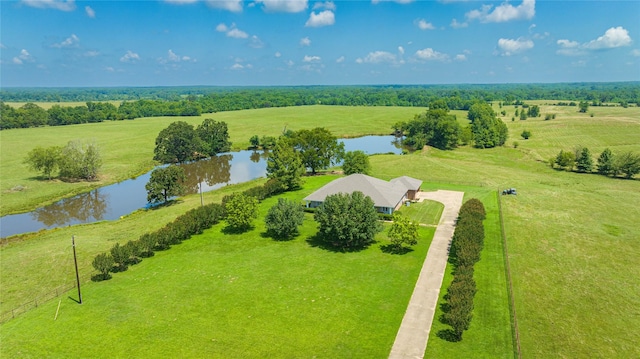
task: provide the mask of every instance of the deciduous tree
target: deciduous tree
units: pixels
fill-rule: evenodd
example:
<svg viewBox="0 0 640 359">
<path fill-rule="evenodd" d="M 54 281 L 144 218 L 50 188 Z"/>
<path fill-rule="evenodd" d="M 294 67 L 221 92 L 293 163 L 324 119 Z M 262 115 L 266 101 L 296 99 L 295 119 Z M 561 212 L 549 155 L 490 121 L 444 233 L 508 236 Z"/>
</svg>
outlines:
<svg viewBox="0 0 640 359">
<path fill-rule="evenodd" d="M 252 226 L 253 220 L 257 217 L 258 201 L 255 197 L 246 195 L 241 193 L 237 193 L 230 196 L 230 198 L 225 202 L 226 219 L 228 226 L 234 230 L 241 231 L 247 230 Z"/>
<path fill-rule="evenodd" d="M 60 163 L 62 148 L 55 146 L 45 148 L 39 146 L 28 152 L 24 161 L 30 169 L 41 172 L 44 177 L 45 175 L 48 179 L 52 179 L 52 174 L 58 167 Z"/>
<path fill-rule="evenodd" d="M 201 141 L 202 151 L 209 156 L 215 156 L 216 154 L 229 151 L 231 147 L 231 143 L 229 140 L 228 128 L 226 122 L 222 121 L 218 122 L 212 119 L 205 119 L 202 124 L 196 128 L 196 132 Z"/>
<path fill-rule="evenodd" d="M 373 202 L 369 196 L 365 197 L 362 192 L 357 191 L 350 194 L 340 193 L 332 195 L 326 197 L 324 203 L 315 211 L 314 218 L 319 223 L 319 234 L 324 242 L 336 248 L 344 250 L 355 250 L 364 248 L 372 243 L 376 234 L 382 230 L 382 226 L 378 221 L 378 216 Z"/>
<path fill-rule="evenodd" d="M 149 181 L 145 186 L 147 193 L 147 199 L 149 203 L 154 203 L 167 202 L 169 198 L 180 195 L 184 193 L 184 188 L 183 183 L 186 179 L 184 169 L 176 165 L 170 165 L 170 166 L 153 170 Z"/>
<path fill-rule="evenodd" d="M 270 208 L 265 218 L 265 223 L 268 235 L 278 239 L 288 239 L 292 238 L 298 234 L 298 227 L 303 224 L 304 217 L 304 213 L 300 204 L 292 201 L 281 198 L 279 198 L 278 203 Z"/>
<path fill-rule="evenodd" d="M 196 154 L 203 149 L 202 142 L 193 127 L 193 126 L 183 121 L 178 121 L 172 123 L 166 128 L 161 131 L 155 140 L 154 159 L 163 163 L 183 163 L 193 160 L 197 158 Z"/>
<path fill-rule="evenodd" d="M 350 151 L 345 153 L 343 162 L 342 167 L 345 175 L 349 175 L 357 173 L 365 174 L 369 174 L 370 168 L 369 158 L 364 152 L 360 150 Z"/>
<path fill-rule="evenodd" d="M 393 213 L 393 223 L 389 231 L 388 236 L 395 252 L 402 252 L 404 245 L 411 246 L 417 244 L 418 234 L 418 223 L 412 222 L 407 218 L 398 213 Z"/>
<path fill-rule="evenodd" d="M 101 253 L 96 256 L 92 262 L 92 266 L 100 273 L 100 278 L 96 280 L 106 280 L 111 278 L 111 275 L 109 273 L 112 269 L 115 263 L 113 258 L 110 254 L 106 253 Z"/>
<path fill-rule="evenodd" d="M 329 168 L 329 166 L 337 164 L 342 158 L 344 154 L 344 144 L 337 141 L 336 137 L 332 135 L 330 131 L 325 128 L 318 127 L 311 130 L 302 129 L 294 133 L 292 137 L 294 146 L 301 153 L 303 165 L 310 169 L 314 175 L 318 170 Z"/>
</svg>

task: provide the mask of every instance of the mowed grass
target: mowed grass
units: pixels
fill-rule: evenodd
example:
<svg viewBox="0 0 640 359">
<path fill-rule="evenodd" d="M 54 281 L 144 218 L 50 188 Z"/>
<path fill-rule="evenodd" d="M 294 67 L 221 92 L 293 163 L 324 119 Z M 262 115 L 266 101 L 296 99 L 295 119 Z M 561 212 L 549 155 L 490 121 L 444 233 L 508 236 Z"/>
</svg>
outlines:
<svg viewBox="0 0 640 359">
<path fill-rule="evenodd" d="M 404 216 L 408 217 L 421 224 L 430 225 L 437 225 L 444 209 L 444 205 L 438 202 L 427 200 L 416 203 L 411 203 L 411 205 L 407 207 L 403 207 L 397 211 L 396 211 Z"/>
<path fill-rule="evenodd" d="M 240 234 L 224 234 L 223 223 L 134 266 L 109 281 L 84 285 L 82 306 L 63 296 L 58 319 L 53 320 L 59 301 L 54 300 L 4 324 L 0 333 L 2 357 L 163 357 L 169 356 L 190 357 L 249 358 L 282 357 L 373 358 L 387 357 L 406 308 L 433 234 L 434 228 L 420 227 L 420 242 L 406 255 L 385 254 L 379 247 L 388 243 L 385 233 L 378 234 L 376 243 L 364 251 L 352 253 L 333 252 L 313 246 L 308 241 L 318 231 L 311 215 L 307 214 L 299 236 L 291 241 L 276 241 L 264 236 L 264 224 L 258 219 L 253 230 Z M 326 176 L 310 178 L 304 190 L 288 193 L 284 197 L 299 200 L 311 190 L 335 177 Z M 260 205 L 260 219 L 278 199 L 270 198 Z"/>
<path fill-rule="evenodd" d="M 372 134 L 389 134 L 395 122 L 408 120 L 425 109 L 405 107 L 363 107 L 319 106 L 277 108 L 224 112 L 193 117 L 167 117 L 143 118 L 130 121 L 112 121 L 93 124 L 5 130 L 0 132 L 0 172 L 1 176 L 0 189 L 2 200 L 0 215 L 28 211 L 71 195 L 134 177 L 151 169 L 156 163 L 152 160 L 156 136 L 173 121 L 185 121 L 197 127 L 206 117 L 228 123 L 230 138 L 234 149 L 246 149 L 249 145 L 249 138 L 254 135 L 278 136 L 285 129 L 297 130 L 305 128 L 326 127 L 337 137 L 355 137 Z M 67 183 L 56 180 L 51 181 L 40 178 L 40 174 L 29 170 L 23 162 L 27 153 L 35 147 L 64 146 L 71 140 L 95 141 L 101 151 L 103 163 L 99 181 Z"/>
<path fill-rule="evenodd" d="M 640 205 L 640 181 L 608 178 L 594 174 L 582 174 L 553 170 L 546 164 L 546 157 L 557 153 L 561 149 L 570 150 L 577 145 L 590 146 L 595 158 L 603 147 L 609 147 L 616 153 L 627 151 L 640 152 L 640 108 L 593 108 L 594 118 L 575 113 L 576 108 L 559 108 L 555 120 L 545 121 L 541 118 L 522 121 L 506 121 L 510 131 L 510 141 L 519 141 L 519 148 L 507 147 L 484 150 L 462 148 L 452 151 L 427 150 L 410 156 L 372 156 L 374 175 L 390 179 L 400 173 L 420 178 L 433 183 L 483 184 L 488 189 L 518 188 L 518 196 L 502 196 L 504 216 L 522 352 L 523 357 L 569 357 L 573 358 L 610 357 L 640 357 L 640 331 L 634 329 L 640 327 L 640 277 L 633 275 L 640 271 L 637 255 L 640 251 Z M 473 353 L 472 357 L 495 357 L 492 351 L 479 341 L 474 341 L 474 331 L 486 331 L 486 335 L 494 335 L 490 326 L 479 325 L 479 311 L 474 311 L 472 326 L 460 343 L 438 343 L 439 338 L 431 336 L 427 353 L 434 357 L 459 357 L 460 353 Z M 496 264 L 484 261 L 491 255 L 486 246 L 476 270 L 479 291 L 476 298 L 484 295 L 477 276 Z M 518 138 L 524 126 L 533 132 L 533 137 L 526 141 Z M 568 129 L 576 136 L 564 136 L 563 128 Z M 498 293 L 487 293 L 499 303 Z M 587 143 L 586 137 L 593 138 L 593 142 Z"/>
</svg>

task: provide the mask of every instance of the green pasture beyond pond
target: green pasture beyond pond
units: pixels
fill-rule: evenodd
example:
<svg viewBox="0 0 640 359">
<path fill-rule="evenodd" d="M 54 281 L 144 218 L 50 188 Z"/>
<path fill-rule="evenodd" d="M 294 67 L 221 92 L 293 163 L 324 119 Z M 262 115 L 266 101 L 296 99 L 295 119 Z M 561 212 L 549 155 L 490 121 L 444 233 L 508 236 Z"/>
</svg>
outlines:
<svg viewBox="0 0 640 359">
<path fill-rule="evenodd" d="M 495 190 L 507 187 L 517 187 L 519 196 L 503 196 L 503 210 L 521 345 L 523 357 L 639 357 L 640 325 L 640 279 L 632 274 L 640 271 L 638 225 L 640 221 L 640 181 L 607 178 L 598 175 L 563 172 L 550 169 L 545 161 L 561 150 L 571 150 L 577 145 L 588 146 L 595 157 L 607 146 L 617 153 L 630 150 L 640 153 L 640 108 L 591 107 L 588 114 L 579 114 L 576 107 L 555 107 L 540 101 L 542 117 L 511 122 L 515 109 L 510 105 L 504 118 L 511 133 L 506 147 L 484 150 L 462 148 L 452 151 L 429 149 L 407 156 L 380 155 L 371 157 L 374 176 L 385 179 L 406 175 L 425 180 L 424 188 L 458 189 L 482 200 L 490 213 L 486 231 L 497 231 Z M 90 271 L 91 255 L 147 231 L 156 229 L 198 203 L 198 197 L 184 197 L 183 202 L 160 211 L 138 212 L 118 221 L 46 231 L 0 249 L 3 308 L 24 298 L 47 286 L 52 272 L 73 282 L 69 238 L 75 233 L 91 250 L 79 249 L 79 254 L 85 257 L 84 272 Z M 153 275 L 135 276 L 137 272 L 154 273 L 166 282 L 165 265 L 179 272 L 191 262 L 199 266 L 207 255 L 221 262 L 225 260 L 204 250 L 202 256 L 189 256 L 187 249 L 196 247 L 199 239 L 194 239 L 114 277 L 114 281 L 87 285 L 87 293 L 94 291 L 93 300 L 101 302 L 100 314 L 119 325 L 99 334 L 114 337 L 119 330 L 132 338 L 122 344 L 146 348 L 151 339 L 178 341 L 168 314 L 154 314 L 168 320 L 162 328 L 154 327 L 153 316 L 145 316 L 146 330 L 128 331 L 129 313 L 136 312 L 133 294 L 145 297 L 144 291 L 193 290 L 189 283 L 170 282 L 175 288 L 160 285 L 145 287 Z M 428 357 L 499 357 L 511 355 L 509 322 L 503 318 L 508 311 L 505 281 L 498 242 L 488 241 L 476 270 L 478 290 L 471 327 L 461 343 L 449 343 L 437 337 L 437 331 L 445 327 L 435 319 L 426 353 Z M 110 135 L 125 135 L 120 149 L 115 143 L 112 149 L 123 152 L 109 160 L 113 173 L 128 173 L 129 164 L 118 168 L 118 158 L 130 157 L 138 166 L 151 156 L 154 138 L 159 130 L 177 117 L 48 129 L 29 129 L 21 133 L 49 138 L 47 145 L 57 144 L 51 131 L 78 131 L 84 126 L 88 137 L 98 127 L 102 130 L 124 126 Z M 42 340 L 32 331 L 44 322 L 55 333 L 53 317 L 57 300 L 0 326 L 3 351 L 10 339 L 26 348 Z M 283 111 L 309 120 L 295 123 L 302 128 L 317 127 L 319 114 L 329 112 L 332 107 L 314 106 L 306 108 L 273 109 L 235 112 L 251 125 L 239 141 L 247 141 L 271 110 Z M 17 163 L 5 166 L 5 159 L 18 156 L 4 140 L 13 131 L 2 131 L 2 196 L 4 212 L 6 191 L 33 175 L 25 172 L 8 176 L 6 168 L 18 168 Z M 420 109 L 406 109 L 409 113 L 398 118 L 378 120 L 377 125 L 362 120 L 362 133 L 386 133 L 393 122 L 411 117 Z M 243 253 L 227 264 L 241 268 L 251 265 L 260 252 L 238 238 L 238 248 Z M 256 238 L 263 247 L 304 248 L 321 258 L 335 254 L 307 247 L 303 239 L 281 243 Z M 274 332 L 266 325 L 246 328 L 245 338 L 268 341 Z M 132 135 L 149 140 L 145 155 L 131 154 L 136 148 L 124 146 Z M 84 333 L 83 337 L 99 348 L 111 348 L 117 343 Z M 387 357 L 388 339 L 379 339 L 379 352 L 370 352 L 372 357 Z M 149 134 L 138 133 L 145 121 L 161 123 Z M 178 299 L 167 293 L 168 313 L 178 311 Z M 362 111 L 392 111 L 387 108 L 341 108 L 354 114 Z M 279 134 L 283 122 L 274 115 L 273 128 L 264 134 Z M 373 247 L 352 258 L 383 256 Z M 160 310 L 157 305 L 145 304 L 138 309 L 147 314 Z M 61 314 L 71 315 L 72 302 L 63 299 Z M 204 195 L 207 201 L 216 200 L 229 188 Z M 425 254 L 419 245 L 408 257 L 402 256 L 400 261 Z M 367 321 L 377 322 L 381 314 L 368 311 Z M 534 135 L 527 141 L 518 136 L 526 128 Z M 83 321 L 84 315 L 65 318 L 75 325 Z M 280 326 L 278 333 L 286 335 L 298 329 Z M 27 139 L 12 134 L 14 143 L 29 143 Z M 346 121 L 336 117 L 335 126 L 352 126 Z M 260 286 L 243 296 L 262 295 Z M 544 121 L 545 113 L 556 113 L 556 120 Z M 336 325 L 330 311 L 326 325 Z M 255 344 L 257 355 L 264 354 L 261 344 Z M 153 297 L 153 304 L 165 298 L 159 294 Z M 233 117 L 233 113 L 212 115 L 219 121 L 222 115 Z M 5 187 L 5 176 L 15 182 Z M 442 290 L 452 278 L 448 272 Z M 361 337 L 364 348 L 371 338 Z M 181 253 L 186 250 L 181 260 L 171 252 Z M 193 309 L 200 317 L 203 306 Z M 54 345 L 62 345 L 62 333 Z M 295 129 L 294 120 L 289 120 L 289 128 Z M 344 349 L 352 357 L 360 354 Z M 229 120 L 232 141 L 235 135 Z M 304 340 L 317 340 L 310 334 Z M 242 349 L 253 350 L 250 344 Z"/>
<path fill-rule="evenodd" d="M 143 118 L 127 121 L 111 121 L 94 124 L 4 130 L 0 132 L 0 164 L 2 205 L 0 215 L 28 211 L 68 196 L 137 176 L 154 167 L 153 152 L 158 133 L 174 121 L 185 121 L 195 126 L 202 123 L 205 117 L 227 122 L 234 149 L 247 149 L 251 135 L 279 136 L 285 128 L 295 130 L 324 126 L 339 137 L 355 137 L 373 134 L 379 135 L 391 133 L 394 122 L 409 120 L 425 109 L 406 107 L 355 107 L 333 106 L 308 106 L 224 112 L 193 117 L 165 117 Z M 57 180 L 47 181 L 39 177 L 39 173 L 31 171 L 23 164 L 26 153 L 38 146 L 65 146 L 69 141 L 78 139 L 95 141 L 100 149 L 104 161 L 99 182 L 64 183 Z"/>
</svg>

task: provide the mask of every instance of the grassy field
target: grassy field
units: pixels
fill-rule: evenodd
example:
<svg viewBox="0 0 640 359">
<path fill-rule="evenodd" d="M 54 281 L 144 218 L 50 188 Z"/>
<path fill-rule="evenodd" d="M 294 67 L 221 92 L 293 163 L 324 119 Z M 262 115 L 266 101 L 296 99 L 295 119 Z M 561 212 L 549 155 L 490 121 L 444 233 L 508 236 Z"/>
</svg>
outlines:
<svg viewBox="0 0 640 359">
<path fill-rule="evenodd" d="M 0 215 L 28 211 L 68 196 L 133 177 L 154 168 L 153 151 L 158 133 L 172 122 L 180 120 L 198 126 L 205 117 L 227 122 L 234 149 L 246 149 L 249 145 L 249 138 L 256 134 L 278 136 L 284 128 L 295 130 L 320 126 L 326 127 L 339 137 L 355 137 L 371 134 L 389 134 L 394 122 L 408 120 L 425 109 L 404 107 L 371 107 L 309 106 L 225 112 L 194 117 L 162 117 L 78 125 L 6 130 L 0 132 L 0 163 L 2 204 Z M 95 141 L 99 147 L 104 161 L 99 182 L 64 183 L 57 180 L 50 181 L 39 179 L 39 173 L 30 171 L 23 163 L 25 154 L 37 146 L 64 146 L 67 142 L 78 139 Z"/>
<path fill-rule="evenodd" d="M 406 255 L 385 254 L 379 247 L 389 242 L 384 232 L 376 237 L 378 242 L 362 252 L 344 253 L 328 251 L 311 245 L 308 240 L 316 234 L 316 224 L 308 213 L 299 237 L 291 241 L 275 241 L 264 236 L 264 224 L 257 220 L 253 230 L 240 234 L 225 234 L 221 224 L 164 252 L 160 252 L 107 282 L 89 283 L 83 286 L 83 305 L 79 305 L 64 296 L 57 321 L 53 320 L 59 301 L 51 301 L 3 325 L 1 335 L 1 357 L 124 357 L 164 357 L 169 353 L 183 357 L 259 358 L 311 356 L 333 358 L 382 358 L 389 354 L 435 228 L 421 227 L 419 244 Z M 309 177 L 303 190 L 287 193 L 286 197 L 298 200 L 336 176 Z M 260 217 L 278 200 L 272 197 L 262 203 Z M 431 202 L 425 206 L 427 211 L 438 212 L 439 205 Z M 92 231 L 85 226 L 78 230 L 85 235 Z M 174 211 L 169 207 L 157 211 Z M 100 238 L 93 241 L 110 243 Z M 75 339 L 62 341 L 62 336 Z"/>
<path fill-rule="evenodd" d="M 506 287 L 501 245 L 495 238 L 497 231 L 495 192 L 498 188 L 516 187 L 519 195 L 502 197 L 522 353 L 525 358 L 567 357 L 575 358 L 610 357 L 639 357 L 640 327 L 640 279 L 634 274 L 640 271 L 637 255 L 640 251 L 639 231 L 640 215 L 640 181 L 608 178 L 593 174 L 570 173 L 551 169 L 545 162 L 561 150 L 572 150 L 576 145 L 588 146 L 595 157 L 607 146 L 617 153 L 630 150 L 640 153 L 640 108 L 590 107 L 588 114 L 579 114 L 576 107 L 554 107 L 540 102 L 542 118 L 510 121 L 515 109 L 505 106 L 510 136 L 506 147 L 484 150 L 461 148 L 451 152 L 429 149 L 406 156 L 378 155 L 371 157 L 374 176 L 387 180 L 402 174 L 425 180 L 424 189 L 435 188 L 465 190 L 466 198 L 475 197 L 482 199 L 489 212 L 486 224 L 491 237 L 476 268 L 477 294 L 473 322 L 461 343 L 448 343 L 437 337 L 437 331 L 445 327 L 435 320 L 426 355 L 430 357 L 505 357 L 511 354 Z M 69 238 L 75 233 L 94 251 L 160 226 L 199 201 L 198 197 L 186 197 L 182 203 L 162 211 L 136 213 L 119 221 L 67 228 L 35 234 L 27 240 L 1 248 L 2 302 L 8 297 L 14 304 L 36 288 L 47 285 L 51 273 L 74 280 L 72 272 L 61 268 L 70 264 L 69 257 L 58 257 L 70 251 Z M 57 303 L 50 303 L 2 326 L 2 343 L 10 336 L 11 344 L 26 347 L 41 340 L 30 332 L 35 323 L 51 321 L 47 327 L 54 331 L 52 319 Z M 148 282 L 150 277 L 133 276 L 151 263 L 146 261 L 108 283 L 90 284 L 87 288 L 96 288 L 94 297 L 104 297 L 102 291 L 130 291 L 130 287 Z M 119 301 L 102 302 L 101 313 L 114 321 L 129 319 L 122 314 L 135 311 L 136 306 L 126 307 L 133 299 L 115 294 Z M 174 342 L 173 329 L 166 322 L 160 331 L 148 317 L 149 329 L 125 333 L 141 340 L 140 347 L 146 348 L 150 338 L 142 336 L 157 330 Z M 378 120 L 377 124 L 362 125 L 360 134 L 385 132 L 394 121 L 412 117 L 409 113 L 403 118 Z M 292 108 L 291 117 L 297 111 L 310 127 L 317 125 L 302 110 L 323 113 L 326 107 Z M 12 131 L 2 131 L 3 211 L 5 204 L 5 136 Z M 354 135 L 348 124 L 335 120 L 333 132 Z M 280 132 L 284 117 L 273 116 L 272 135 Z M 343 108 L 355 115 L 360 111 L 391 111 L 386 108 Z M 97 126 L 134 126 L 146 119 Z M 161 255 L 169 258 L 172 251 L 197 245 L 196 239 Z M 253 125 L 236 141 L 246 141 L 259 125 Z M 524 128 L 533 132 L 529 141 L 518 137 Z M 105 348 L 110 342 L 92 338 L 96 347 Z M 158 129 L 176 119 L 148 119 L 162 123 Z M 556 120 L 544 121 L 545 113 L 556 113 Z M 106 335 L 129 329 L 109 327 Z M 246 348 L 262 348 L 261 344 L 252 341 Z M 249 264 L 236 258 L 235 265 L 243 267 Z M 202 289 L 186 285 L 173 290 Z M 377 315 L 368 313 L 367 320 L 377 321 Z M 382 349 L 369 357 L 386 356 Z M 221 193 L 209 193 L 206 198 L 212 200 Z M 261 252 L 249 250 L 252 260 Z M 150 151 L 157 131 L 150 135 Z M 451 279 L 450 272 L 445 278 L 444 289 Z M 252 118 L 261 117 L 261 110 L 253 113 Z M 79 325 L 81 316 L 69 320 Z M 251 124 L 251 116 L 246 116 L 244 124 Z M 123 312 L 104 308 L 120 308 L 125 305 Z M 141 290 L 164 290 L 158 286 Z M 289 243 L 304 246 L 304 240 Z M 12 279 L 22 271 L 23 279 Z M 353 357 L 361 354 L 344 350 Z M 173 304 L 176 297 L 166 294 Z M 388 344 L 378 337 L 381 347 Z M 293 130 L 294 120 L 287 120 Z M 28 133 L 46 129 L 30 129 Z M 161 262 L 160 255 L 152 261 Z M 515 149 L 512 141 L 520 143 Z M 37 347 L 32 355 L 38 357 Z"/>
</svg>

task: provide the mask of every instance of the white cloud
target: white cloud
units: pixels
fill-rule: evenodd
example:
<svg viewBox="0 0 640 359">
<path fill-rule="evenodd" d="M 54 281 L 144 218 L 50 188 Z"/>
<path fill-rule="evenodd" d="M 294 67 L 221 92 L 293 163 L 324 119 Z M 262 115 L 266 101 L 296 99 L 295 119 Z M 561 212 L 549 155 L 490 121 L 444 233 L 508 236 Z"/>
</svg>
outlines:
<svg viewBox="0 0 640 359">
<path fill-rule="evenodd" d="M 256 0 L 256 3 L 261 3 L 265 12 L 283 12 L 296 13 L 301 12 L 307 9 L 308 5 L 308 0 Z"/>
<path fill-rule="evenodd" d="M 216 26 L 216 31 L 219 32 L 226 32 L 228 31 L 228 27 L 223 23 L 221 23 Z"/>
<path fill-rule="evenodd" d="M 533 41 L 520 38 L 516 39 L 510 39 L 500 38 L 498 41 L 498 47 L 502 52 L 502 56 L 510 56 L 530 49 L 534 47 Z"/>
<path fill-rule="evenodd" d="M 340 57 L 336 59 L 336 63 L 343 63 L 345 60 L 345 56 L 340 56 Z"/>
<path fill-rule="evenodd" d="M 26 49 L 22 49 L 20 53 L 21 54 L 17 56 L 12 59 L 13 63 L 19 65 L 23 64 L 25 62 L 34 62 L 34 60 L 32 56 Z"/>
<path fill-rule="evenodd" d="M 459 61 L 466 61 L 467 59 L 466 55 L 464 54 L 457 54 L 454 59 L 454 60 Z"/>
<path fill-rule="evenodd" d="M 401 46 L 399 46 L 398 49 L 399 54 L 402 55 L 405 53 L 405 49 Z"/>
<path fill-rule="evenodd" d="M 581 44 L 579 42 L 566 39 L 561 39 L 556 42 L 559 48 L 556 52 L 558 54 L 568 56 L 574 56 L 585 55 L 589 51 L 602 50 L 628 46 L 633 42 L 626 29 L 619 27 L 608 29 L 603 36 L 601 36 L 594 40 Z"/>
<path fill-rule="evenodd" d="M 336 6 L 332 1 L 328 1 L 323 3 L 321 2 L 314 3 L 313 10 L 322 9 L 331 10 L 335 11 L 336 10 Z"/>
<path fill-rule="evenodd" d="M 244 66 L 243 65 L 239 63 L 236 63 L 230 67 L 232 68 L 230 69 L 235 70 L 239 70 L 244 69 Z"/>
<path fill-rule="evenodd" d="M 465 28 L 468 27 L 468 23 L 466 22 L 460 23 L 454 18 L 450 24 L 450 28 L 451 27 L 455 29 L 461 28 Z"/>
<path fill-rule="evenodd" d="M 277 52 L 273 55 L 277 58 L 280 58 L 282 56 L 280 52 Z"/>
<path fill-rule="evenodd" d="M 316 27 L 329 26 L 335 24 L 335 17 L 334 13 L 330 10 L 325 10 L 319 13 L 311 12 L 311 13 L 309 18 L 305 24 L 305 27 Z"/>
<path fill-rule="evenodd" d="M 295 64 L 292 60 L 288 60 L 286 63 L 289 67 L 294 66 Z"/>
<path fill-rule="evenodd" d="M 86 15 L 90 18 L 95 18 L 96 14 L 94 10 L 89 6 L 85 6 L 85 11 Z"/>
<path fill-rule="evenodd" d="M 310 46 L 311 44 L 311 39 L 310 41 L 309 37 L 305 37 L 301 39 L 300 38 L 299 44 L 302 46 Z"/>
<path fill-rule="evenodd" d="M 225 10 L 233 12 L 242 12 L 243 8 L 243 4 L 242 0 L 207 0 L 206 2 L 209 7 L 214 8 Z"/>
<path fill-rule="evenodd" d="M 91 50 L 93 51 L 88 51 L 83 54 L 86 57 L 96 57 L 100 55 L 101 54 L 97 51 Z"/>
<path fill-rule="evenodd" d="M 597 50 L 598 49 L 604 49 L 615 48 L 619 47 L 628 46 L 632 43 L 632 39 L 629 35 L 627 30 L 620 26 L 608 29 L 603 36 L 601 36 L 596 39 L 589 42 L 584 45 L 585 48 Z"/>
<path fill-rule="evenodd" d="M 416 25 L 422 30 L 431 30 L 435 29 L 434 25 L 431 23 L 430 23 L 423 19 L 421 19 L 416 21 Z"/>
<path fill-rule="evenodd" d="M 247 38 L 250 36 L 245 32 L 236 28 L 233 28 L 226 33 L 226 36 L 234 38 L 243 38 L 241 39 Z"/>
<path fill-rule="evenodd" d="M 75 4 L 75 0 L 22 0 L 22 3 L 28 6 L 36 8 L 45 9 L 49 8 L 58 10 L 63 11 L 71 11 L 75 10 L 76 6 Z"/>
<path fill-rule="evenodd" d="M 0 43 L 0 49 L 6 49 L 7 48 L 4 44 Z"/>
<path fill-rule="evenodd" d="M 51 45 L 51 47 L 58 48 L 68 48 L 77 47 L 80 39 L 74 34 L 72 34 L 72 35 L 60 43 L 58 43 Z"/>
<path fill-rule="evenodd" d="M 420 50 L 416 51 L 415 55 L 418 60 L 425 61 L 447 61 L 449 57 L 449 56 L 443 53 L 436 51 L 431 48 L 427 48 Z"/>
<path fill-rule="evenodd" d="M 464 14 L 468 20 L 478 20 L 483 23 L 500 22 L 506 22 L 516 20 L 528 20 L 533 18 L 535 14 L 535 0 L 523 0 L 521 4 L 515 7 L 512 5 L 506 2 L 496 7 L 491 11 L 493 7 L 492 5 L 484 5 L 478 10 L 473 10 Z"/>
<path fill-rule="evenodd" d="M 635 49 L 631 51 L 630 54 L 635 57 L 640 57 L 640 49 Z"/>
<path fill-rule="evenodd" d="M 321 58 L 318 56 L 313 56 L 305 55 L 303 59 L 303 62 L 311 63 L 312 62 L 317 62 L 321 61 Z"/>
<path fill-rule="evenodd" d="M 366 57 L 362 58 L 357 58 L 356 61 L 358 63 L 371 63 L 375 64 L 380 63 L 396 63 L 396 55 L 389 52 L 383 51 L 375 51 L 369 53 Z"/>
<path fill-rule="evenodd" d="M 140 60 L 140 56 L 136 53 L 135 53 L 130 50 L 128 50 L 127 53 L 120 58 L 120 62 L 129 63 L 134 63 L 139 60 Z"/>
</svg>

